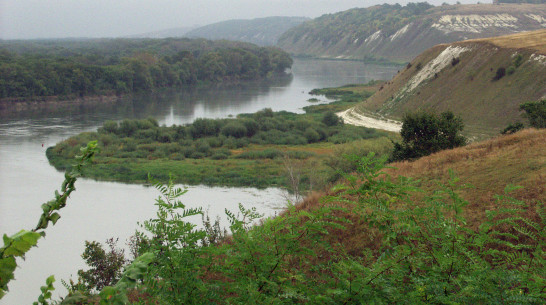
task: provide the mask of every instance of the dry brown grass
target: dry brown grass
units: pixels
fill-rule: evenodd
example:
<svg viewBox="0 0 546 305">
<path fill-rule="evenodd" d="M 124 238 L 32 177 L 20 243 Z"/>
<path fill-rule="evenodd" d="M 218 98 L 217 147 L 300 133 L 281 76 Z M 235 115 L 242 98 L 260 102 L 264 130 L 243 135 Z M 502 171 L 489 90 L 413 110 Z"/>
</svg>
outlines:
<svg viewBox="0 0 546 305">
<path fill-rule="evenodd" d="M 497 37 L 481 39 L 474 39 L 465 41 L 462 43 L 467 43 L 482 42 L 491 43 L 499 47 L 505 48 L 518 49 L 529 49 L 534 50 L 542 54 L 546 54 L 546 29 L 541 30 L 527 32 L 524 32 L 511 35 Z"/>
<path fill-rule="evenodd" d="M 511 184 L 519 185 L 523 187 L 510 195 L 516 198 L 529 202 L 546 201 L 546 130 L 527 129 L 513 135 L 509 135 L 451 150 L 443 151 L 412 162 L 400 162 L 389 164 L 396 168 L 384 170 L 393 177 L 402 176 L 410 177 L 419 180 L 418 186 L 426 192 L 414 194 L 412 199 L 415 204 L 419 204 L 420 200 L 438 188 L 438 183 L 446 183 L 450 180 L 449 169 L 453 170 L 463 183 L 471 185 L 471 188 L 460 188 L 459 194 L 470 203 L 465 209 L 465 214 L 469 227 L 476 228 L 485 220 L 485 210 L 495 209 L 497 205 L 495 195 L 502 194 L 506 185 Z M 343 217 L 351 221 L 346 230 L 334 230 L 326 237 L 331 244 L 338 244 L 348 253 L 358 255 L 364 248 L 377 249 L 380 236 L 375 235 L 352 210 L 354 206 L 346 202 L 329 202 L 325 200 L 327 196 L 336 195 L 331 191 L 322 191 L 311 194 L 298 205 L 296 209 L 312 210 L 320 206 L 333 204 L 346 209 L 345 213 L 339 211 L 337 216 Z M 534 212 L 530 210 L 528 216 L 533 217 Z"/>
<path fill-rule="evenodd" d="M 530 201 L 537 200 L 546 202 L 546 130 L 527 129 L 512 135 L 504 136 L 458 148 L 437 153 L 412 162 L 401 162 L 390 164 L 397 168 L 386 171 L 394 177 L 398 175 L 420 179 L 420 186 L 426 190 L 433 190 L 437 183 L 446 183 L 449 179 L 449 170 L 453 171 L 462 181 L 472 187 L 461 190 L 462 197 L 470 202 L 466 210 L 466 216 L 473 228 L 483 221 L 486 209 L 493 209 L 496 205 L 495 195 L 502 194 L 505 187 L 510 184 L 524 187 L 512 194 L 516 198 Z"/>
</svg>

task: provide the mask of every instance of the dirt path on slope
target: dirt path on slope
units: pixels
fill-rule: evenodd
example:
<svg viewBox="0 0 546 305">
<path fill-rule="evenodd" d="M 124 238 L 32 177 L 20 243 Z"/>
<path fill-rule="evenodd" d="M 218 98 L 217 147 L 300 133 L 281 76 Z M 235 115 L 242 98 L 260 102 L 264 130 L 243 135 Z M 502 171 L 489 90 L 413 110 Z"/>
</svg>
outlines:
<svg viewBox="0 0 546 305">
<path fill-rule="evenodd" d="M 358 126 L 363 126 L 365 127 L 379 129 L 396 132 L 400 132 L 402 126 L 401 122 L 396 121 L 392 120 L 382 120 L 373 118 L 357 113 L 354 108 L 350 108 L 350 109 L 337 113 L 336 114 L 343 119 L 345 123 Z"/>
</svg>

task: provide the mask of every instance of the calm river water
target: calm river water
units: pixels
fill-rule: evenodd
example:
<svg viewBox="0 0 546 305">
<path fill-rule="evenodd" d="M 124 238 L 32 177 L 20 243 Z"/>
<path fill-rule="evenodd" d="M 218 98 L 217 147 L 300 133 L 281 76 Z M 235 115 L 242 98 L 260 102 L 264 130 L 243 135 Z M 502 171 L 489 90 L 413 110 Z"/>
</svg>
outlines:
<svg viewBox="0 0 546 305">
<path fill-rule="evenodd" d="M 199 117 L 216 118 L 258 111 L 266 107 L 300 113 L 310 97 L 308 93 L 312 88 L 332 87 L 352 83 L 363 83 L 375 79 L 390 79 L 400 67 L 367 65 L 359 62 L 304 60 L 296 60 L 292 70 L 292 75 L 267 82 L 252 82 L 226 88 L 203 88 L 191 90 L 166 91 L 124 98 L 117 103 L 89 107 L 83 106 L 64 109 L 48 109 L 0 117 L 0 234 L 13 234 L 22 229 L 34 228 L 41 212 L 40 205 L 53 198 L 53 192 L 60 187 L 64 175 L 48 164 L 45 154 L 45 149 L 63 139 L 83 131 L 94 130 L 106 120 L 120 120 L 124 118 L 137 118 L 154 117 L 162 124 L 170 125 L 188 123 Z M 62 217 L 56 225 L 48 228 L 46 238 L 39 241 L 38 247 L 30 250 L 25 261 L 20 261 L 14 280 L 9 285 L 10 291 L 0 302 L 6 305 L 31 304 L 38 296 L 47 276 L 54 274 L 57 298 L 65 292 L 60 279 L 76 278 L 77 269 L 85 267 L 81 257 L 86 239 L 102 242 L 111 237 L 120 237 L 120 245 L 139 228 L 137 223 L 155 216 L 154 200 L 159 195 L 155 189 L 146 186 L 79 179 L 76 184 L 77 189 L 68 201 L 67 207 L 60 211 Z M 285 206 L 286 200 L 282 190 L 273 188 L 262 190 L 250 188 L 233 188 L 189 186 L 189 192 L 181 198 L 187 206 L 208 209 L 211 215 L 223 215 L 224 209 L 237 210 L 238 202 L 248 207 L 254 207 L 267 216 L 273 215 Z M 200 218 L 195 220 L 196 225 L 202 223 Z"/>
</svg>

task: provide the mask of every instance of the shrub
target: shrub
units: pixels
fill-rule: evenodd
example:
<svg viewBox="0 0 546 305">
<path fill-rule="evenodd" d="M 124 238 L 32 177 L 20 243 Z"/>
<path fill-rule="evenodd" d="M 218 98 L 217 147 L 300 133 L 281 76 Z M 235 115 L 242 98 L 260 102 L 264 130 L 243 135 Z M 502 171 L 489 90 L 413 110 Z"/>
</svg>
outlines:
<svg viewBox="0 0 546 305">
<path fill-rule="evenodd" d="M 108 121 L 105 121 L 101 129 L 100 127 L 98 130 L 99 133 L 112 133 L 116 134 L 118 131 L 118 123 L 114 121 L 110 120 L 106 120 Z"/>
<path fill-rule="evenodd" d="M 456 57 L 458 58 L 452 58 L 451 65 L 453 66 L 457 65 L 460 61 L 460 58 Z"/>
<path fill-rule="evenodd" d="M 343 124 L 343 119 L 339 117 L 333 112 L 331 111 L 329 111 L 325 113 L 322 119 L 322 123 L 323 123 L 328 126 L 334 126 Z"/>
<path fill-rule="evenodd" d="M 228 123 L 221 129 L 221 133 L 227 137 L 231 136 L 237 138 L 245 137 L 246 136 L 248 131 L 246 127 L 242 124 L 239 122 L 233 121 Z"/>
<path fill-rule="evenodd" d="M 494 81 L 499 80 L 506 75 L 506 69 L 503 67 L 499 67 L 501 68 L 498 68 L 494 77 L 493 78 Z"/>
<path fill-rule="evenodd" d="M 514 123 L 510 124 L 504 129 L 501 132 L 501 134 L 512 134 L 524 128 L 524 126 L 523 124 L 518 122 L 519 123 Z"/>
<path fill-rule="evenodd" d="M 509 66 L 507 70 L 506 69 L 506 73 L 509 75 L 512 75 L 515 71 L 515 67 L 513 66 Z"/>
<path fill-rule="evenodd" d="M 246 119 L 242 120 L 242 123 L 247 130 L 247 136 L 250 137 L 254 136 L 259 130 L 259 124 L 253 119 Z"/>
<path fill-rule="evenodd" d="M 119 134 L 123 136 L 129 137 L 132 136 L 135 131 L 138 130 L 138 126 L 136 120 L 132 120 L 126 119 L 122 121 L 119 126 Z"/>
<path fill-rule="evenodd" d="M 304 133 L 305 138 L 307 139 L 308 143 L 312 143 L 317 142 L 320 140 L 320 136 L 318 132 L 312 128 L 307 128 Z"/>
<path fill-rule="evenodd" d="M 451 112 L 444 112 L 439 116 L 429 113 L 422 112 L 416 113 L 406 114 L 402 120 L 403 124 L 402 129 L 400 133 L 402 137 L 402 143 L 395 143 L 395 147 L 390 159 L 392 161 L 413 159 L 428 155 L 441 150 L 448 149 L 464 145 L 466 142 L 466 138 L 458 133 L 463 130 L 464 125 L 461 118 L 456 116 Z"/>
<path fill-rule="evenodd" d="M 219 128 L 219 124 L 217 120 L 199 118 L 195 120 L 191 126 L 191 131 L 190 131 L 194 139 L 195 138 L 199 138 L 209 136 L 217 136 L 218 134 Z"/>
<path fill-rule="evenodd" d="M 523 62 L 523 56 L 521 54 L 517 54 L 514 58 L 513 60 L 513 64 L 515 68 L 518 68 Z"/>
<path fill-rule="evenodd" d="M 210 153 L 211 149 L 210 145 L 205 141 L 204 140 L 200 140 L 195 142 L 195 148 L 197 152 L 207 155 Z"/>
<path fill-rule="evenodd" d="M 546 128 L 546 99 L 540 101 L 534 102 L 528 102 L 520 105 L 520 109 L 525 111 L 524 116 L 529 119 L 530 126 L 536 128 Z"/>
<path fill-rule="evenodd" d="M 220 138 L 221 137 L 210 137 L 205 139 L 210 146 L 210 147 L 215 148 L 221 147 L 223 144 L 223 139 L 225 139 L 224 137 Z"/>
</svg>

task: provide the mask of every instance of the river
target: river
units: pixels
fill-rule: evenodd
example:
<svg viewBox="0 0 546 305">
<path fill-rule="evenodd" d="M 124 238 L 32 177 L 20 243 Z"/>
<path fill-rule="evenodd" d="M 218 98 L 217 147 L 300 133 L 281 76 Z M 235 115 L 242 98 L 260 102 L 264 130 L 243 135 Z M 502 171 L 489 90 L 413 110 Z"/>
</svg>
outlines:
<svg viewBox="0 0 546 305">
<path fill-rule="evenodd" d="M 59 109 L 43 109 L 8 115 L 0 116 L 0 233 L 11 235 L 22 229 L 34 228 L 41 212 L 40 205 L 53 198 L 53 191 L 59 188 L 64 176 L 49 165 L 45 155 L 45 149 L 70 136 L 85 131 L 94 130 L 106 120 L 154 117 L 162 124 L 168 125 L 190 123 L 196 118 L 217 118 L 257 111 L 267 107 L 277 110 L 284 110 L 301 113 L 311 97 L 308 93 L 313 88 L 332 87 L 352 83 L 364 83 L 374 79 L 390 79 L 398 70 L 399 66 L 386 66 L 368 65 L 358 62 L 317 60 L 295 60 L 290 76 L 282 77 L 270 81 L 250 82 L 235 86 L 192 89 L 171 90 L 125 97 L 114 103 L 89 106 L 84 105 Z M 119 237 L 121 246 L 139 227 L 137 223 L 155 216 L 154 200 L 160 194 L 153 188 L 137 185 L 79 179 L 76 184 L 77 189 L 69 199 L 67 207 L 60 211 L 62 217 L 57 224 L 46 230 L 47 236 L 39 241 L 38 247 L 30 250 L 25 261 L 18 260 L 19 267 L 15 274 L 16 279 L 9 284 L 10 292 L 0 301 L 2 305 L 30 304 L 38 299 L 39 289 L 49 275 L 55 275 L 56 298 L 66 293 L 60 281 L 75 278 L 77 270 L 85 266 L 80 256 L 84 249 L 84 240 L 94 240 L 102 242 L 111 237 Z M 239 202 L 247 207 L 255 207 L 266 216 L 272 216 L 286 205 L 286 198 L 283 190 L 272 188 L 266 189 L 189 186 L 189 192 L 180 199 L 188 206 L 207 208 L 212 216 L 223 215 L 225 208 L 236 211 Z M 194 219 L 196 224 L 200 224 L 202 219 Z"/>
</svg>

